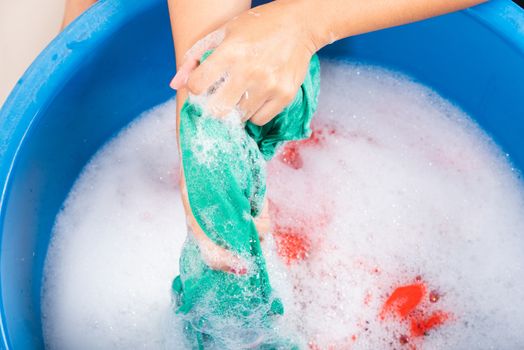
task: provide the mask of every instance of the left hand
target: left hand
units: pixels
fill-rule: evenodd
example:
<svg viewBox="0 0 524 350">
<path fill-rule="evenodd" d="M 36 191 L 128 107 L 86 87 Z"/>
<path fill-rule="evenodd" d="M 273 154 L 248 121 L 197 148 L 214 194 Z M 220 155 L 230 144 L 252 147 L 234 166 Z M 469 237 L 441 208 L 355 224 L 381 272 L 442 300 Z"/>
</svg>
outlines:
<svg viewBox="0 0 524 350">
<path fill-rule="evenodd" d="M 300 2 L 283 0 L 266 4 L 249 10 L 228 22 L 224 26 L 200 40 L 186 53 L 184 61 L 171 83 L 171 88 L 178 89 L 186 87 L 194 95 L 208 94 L 207 108 L 210 113 L 218 117 L 226 115 L 238 105 L 244 120 L 249 120 L 258 125 L 264 125 L 285 108 L 294 98 L 306 75 L 311 57 L 316 52 L 317 48 L 307 27 L 305 17 L 300 10 Z M 200 65 L 200 58 L 203 53 L 214 48 L 213 54 Z"/>
</svg>

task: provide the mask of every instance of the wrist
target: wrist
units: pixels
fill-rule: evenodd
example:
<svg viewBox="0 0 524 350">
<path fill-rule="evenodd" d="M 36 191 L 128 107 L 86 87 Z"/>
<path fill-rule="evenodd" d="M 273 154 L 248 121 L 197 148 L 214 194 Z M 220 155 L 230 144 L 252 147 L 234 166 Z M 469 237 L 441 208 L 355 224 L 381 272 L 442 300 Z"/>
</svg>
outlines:
<svg viewBox="0 0 524 350">
<path fill-rule="evenodd" d="M 311 3 L 313 1 L 295 0 L 277 0 L 260 6 L 270 9 L 274 16 L 279 19 L 277 23 L 283 30 L 289 34 L 289 38 L 297 44 L 304 46 L 311 56 L 324 46 L 318 35 L 318 29 L 310 18 L 314 18 Z"/>
<path fill-rule="evenodd" d="M 332 25 L 332 21 L 329 17 L 329 12 L 328 5 L 326 0 L 294 0 L 293 3 L 297 16 L 296 20 L 301 23 L 301 29 L 314 49 L 314 53 L 329 44 L 330 44 L 339 39 Z"/>
</svg>

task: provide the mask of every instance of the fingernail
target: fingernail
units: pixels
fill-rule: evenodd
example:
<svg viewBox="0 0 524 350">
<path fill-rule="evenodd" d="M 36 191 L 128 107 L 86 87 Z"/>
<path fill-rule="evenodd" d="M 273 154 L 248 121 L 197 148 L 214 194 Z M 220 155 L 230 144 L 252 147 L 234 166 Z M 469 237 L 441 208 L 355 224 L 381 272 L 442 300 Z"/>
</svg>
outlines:
<svg viewBox="0 0 524 350">
<path fill-rule="evenodd" d="M 247 268 L 243 267 L 239 269 L 237 269 L 233 267 L 231 267 L 230 269 L 229 267 L 229 272 L 238 275 L 245 275 L 247 272 Z"/>
<path fill-rule="evenodd" d="M 177 76 L 176 74 L 175 76 L 171 81 L 169 85 L 173 90 L 177 90 L 178 89 L 177 80 L 176 82 Z"/>
<path fill-rule="evenodd" d="M 170 87 L 175 90 L 177 90 L 181 87 L 185 85 L 187 83 L 188 77 L 183 71 L 178 71 L 170 83 Z"/>
</svg>

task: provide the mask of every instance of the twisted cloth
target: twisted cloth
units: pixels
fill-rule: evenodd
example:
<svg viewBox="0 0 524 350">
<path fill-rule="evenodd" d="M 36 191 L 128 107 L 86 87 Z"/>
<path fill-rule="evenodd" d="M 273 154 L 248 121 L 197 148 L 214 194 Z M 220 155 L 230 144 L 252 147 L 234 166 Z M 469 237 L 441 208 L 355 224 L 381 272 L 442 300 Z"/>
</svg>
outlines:
<svg viewBox="0 0 524 350">
<path fill-rule="evenodd" d="M 179 131 L 182 164 L 190 207 L 199 226 L 214 243 L 233 252 L 248 262 L 248 274 L 237 275 L 209 268 L 203 260 L 194 237 L 190 231 L 180 258 L 180 274 L 173 282 L 176 310 L 185 320 L 185 331 L 193 348 L 230 348 L 229 341 L 260 349 L 281 348 L 283 340 L 271 332 L 271 318 L 284 312 L 282 302 L 273 295 L 254 219 L 261 212 L 266 189 L 266 162 L 284 142 L 306 138 L 311 134 L 310 122 L 316 109 L 319 90 L 320 68 L 318 57 L 314 55 L 305 79 L 294 99 L 284 110 L 268 123 L 262 126 L 230 119 L 220 119 L 206 114 L 201 106 L 190 99 L 185 102 L 181 111 Z"/>
</svg>

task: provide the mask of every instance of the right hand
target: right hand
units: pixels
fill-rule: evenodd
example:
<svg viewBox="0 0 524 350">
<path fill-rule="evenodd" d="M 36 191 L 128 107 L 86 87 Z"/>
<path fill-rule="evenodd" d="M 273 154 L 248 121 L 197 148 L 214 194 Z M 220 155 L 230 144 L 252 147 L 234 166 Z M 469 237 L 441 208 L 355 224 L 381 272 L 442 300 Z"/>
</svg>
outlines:
<svg viewBox="0 0 524 350">
<path fill-rule="evenodd" d="M 211 33 L 196 43 L 185 55 L 185 59 L 171 83 L 171 87 L 175 89 L 187 88 L 189 92 L 195 95 L 208 94 L 208 105 L 209 113 L 218 117 L 226 115 L 237 106 L 242 111 L 244 120 L 248 120 L 258 125 L 264 125 L 285 108 L 294 98 L 306 75 L 312 55 L 317 51 L 317 46 L 313 41 L 307 23 L 303 17 L 300 3 L 293 1 L 276 1 L 251 9 L 232 19 L 219 29 Z M 213 54 L 204 62 L 200 62 L 201 55 L 210 49 L 214 49 Z"/>
</svg>

